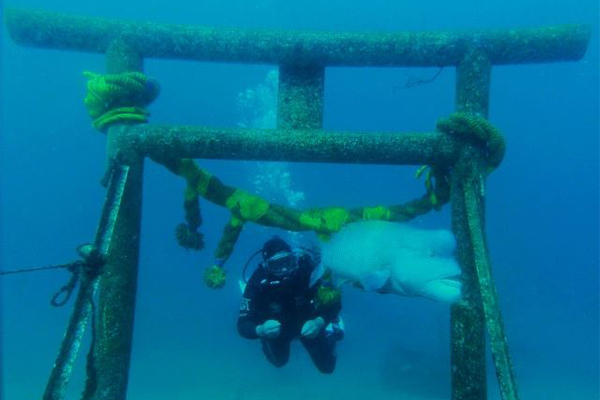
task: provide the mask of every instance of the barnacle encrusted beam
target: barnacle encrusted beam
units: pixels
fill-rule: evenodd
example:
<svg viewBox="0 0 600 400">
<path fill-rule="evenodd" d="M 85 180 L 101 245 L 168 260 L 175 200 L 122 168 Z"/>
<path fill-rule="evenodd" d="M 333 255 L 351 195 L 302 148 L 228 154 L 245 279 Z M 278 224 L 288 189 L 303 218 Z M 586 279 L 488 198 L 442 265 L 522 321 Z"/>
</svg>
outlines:
<svg viewBox="0 0 600 400">
<path fill-rule="evenodd" d="M 355 32 L 303 32 L 216 28 L 147 22 L 127 22 L 58 13 L 17 9 L 7 9 L 6 14 L 7 25 L 11 36 L 20 45 L 97 53 L 105 53 L 111 42 L 117 38 L 131 44 L 142 57 L 154 58 L 281 65 L 362 66 L 457 66 L 469 49 L 475 47 L 484 50 L 492 65 L 570 61 L 578 60 L 584 55 L 591 32 L 590 26 L 567 25 L 530 29 L 512 29 L 468 31 L 363 33 Z"/>
<path fill-rule="evenodd" d="M 454 162 L 457 151 L 457 142 L 448 136 L 437 133 L 406 133 L 336 132 L 319 130 L 277 129 L 268 130 L 179 126 L 163 126 L 150 124 L 133 126 L 125 129 L 119 137 L 121 148 L 135 148 L 143 154 L 159 162 L 166 159 L 178 158 L 314 162 L 377 164 L 398 165 L 449 165 Z"/>
</svg>

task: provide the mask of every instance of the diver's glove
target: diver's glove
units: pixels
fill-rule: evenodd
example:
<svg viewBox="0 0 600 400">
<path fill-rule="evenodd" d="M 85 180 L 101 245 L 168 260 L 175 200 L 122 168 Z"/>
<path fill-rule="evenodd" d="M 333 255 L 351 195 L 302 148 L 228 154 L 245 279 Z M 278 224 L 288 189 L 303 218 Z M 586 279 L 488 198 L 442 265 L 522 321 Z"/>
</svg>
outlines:
<svg viewBox="0 0 600 400">
<path fill-rule="evenodd" d="M 257 326 L 255 330 L 257 335 L 262 338 L 266 338 L 271 339 L 276 338 L 280 335 L 281 327 L 281 323 L 276 320 L 267 320 L 262 324 Z"/>
<path fill-rule="evenodd" d="M 325 325 L 325 321 L 322 317 L 318 317 L 311 320 L 306 321 L 303 326 L 301 331 L 301 335 L 306 338 L 313 339 L 317 337 Z"/>
</svg>

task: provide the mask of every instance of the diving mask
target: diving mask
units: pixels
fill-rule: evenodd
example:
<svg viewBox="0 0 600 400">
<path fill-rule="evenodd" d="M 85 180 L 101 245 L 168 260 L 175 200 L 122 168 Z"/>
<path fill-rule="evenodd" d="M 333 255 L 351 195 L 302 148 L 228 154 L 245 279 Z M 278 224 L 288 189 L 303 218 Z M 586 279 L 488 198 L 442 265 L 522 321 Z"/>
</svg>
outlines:
<svg viewBox="0 0 600 400">
<path fill-rule="evenodd" d="M 264 261 L 263 265 L 266 269 L 269 274 L 273 276 L 280 277 L 286 276 L 291 274 L 298 269 L 298 260 L 296 255 L 292 252 L 283 251 L 275 254 L 268 259 Z"/>
</svg>

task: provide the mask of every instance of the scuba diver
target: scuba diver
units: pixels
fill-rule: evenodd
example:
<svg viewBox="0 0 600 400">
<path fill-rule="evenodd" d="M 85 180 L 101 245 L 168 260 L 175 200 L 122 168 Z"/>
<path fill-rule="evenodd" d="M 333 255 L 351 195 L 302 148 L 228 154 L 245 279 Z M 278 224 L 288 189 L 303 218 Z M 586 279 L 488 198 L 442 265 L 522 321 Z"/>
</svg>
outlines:
<svg viewBox="0 0 600 400">
<path fill-rule="evenodd" d="M 341 309 L 340 292 L 323 284 L 322 278 L 311 284 L 311 274 L 318 262 L 310 252 L 302 249 L 293 249 L 282 239 L 276 236 L 265 242 L 261 249 L 252 255 L 244 268 L 244 280 L 247 266 L 255 256 L 261 253 L 262 260 L 243 289 L 243 293 L 237 326 L 239 334 L 244 338 L 253 339 L 261 338 L 263 352 L 270 363 L 277 367 L 285 366 L 289 358 L 291 341 L 298 338 L 310 356 L 314 364 L 321 373 L 329 374 L 334 371 L 336 363 L 335 343 L 344 336 L 343 324 L 338 315 Z"/>
</svg>

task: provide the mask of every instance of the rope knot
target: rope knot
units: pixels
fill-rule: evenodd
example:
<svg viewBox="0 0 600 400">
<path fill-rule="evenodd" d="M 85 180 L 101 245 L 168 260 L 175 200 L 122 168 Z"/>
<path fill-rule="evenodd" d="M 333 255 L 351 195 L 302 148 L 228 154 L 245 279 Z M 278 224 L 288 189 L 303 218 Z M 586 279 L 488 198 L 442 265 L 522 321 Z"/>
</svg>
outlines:
<svg viewBox="0 0 600 400">
<path fill-rule="evenodd" d="M 83 263 L 84 270 L 87 276 L 91 278 L 97 277 L 101 272 L 102 267 L 106 264 L 106 258 L 100 251 L 97 247 L 92 244 L 83 244 L 78 247 L 77 250 L 78 253 L 83 260 L 84 264 Z"/>
<path fill-rule="evenodd" d="M 82 260 L 78 260 L 63 266 L 72 274 L 67 284 L 63 285 L 53 296 L 50 302 L 53 307 L 62 307 L 68 302 L 77 284 L 82 273 L 88 278 L 96 278 L 100 273 L 102 268 L 106 261 L 104 256 L 93 244 L 83 244 L 78 247 L 77 251 Z"/>
<path fill-rule="evenodd" d="M 483 149 L 486 158 L 487 172 L 489 174 L 500 165 L 505 153 L 505 142 L 501 132 L 486 119 L 478 115 L 459 112 L 450 115 L 449 117 L 440 119 L 436 125 L 437 130 L 441 132 L 452 136 L 459 140 L 471 143 Z"/>
<path fill-rule="evenodd" d="M 84 71 L 84 76 L 88 77 L 87 92 L 84 102 L 90 115 L 93 119 L 92 126 L 105 133 L 109 125 L 116 122 L 143 123 L 147 122 L 149 113 L 144 109 L 156 99 L 160 91 L 160 87 L 157 81 L 139 72 L 128 72 L 117 74 L 102 75 Z"/>
</svg>

